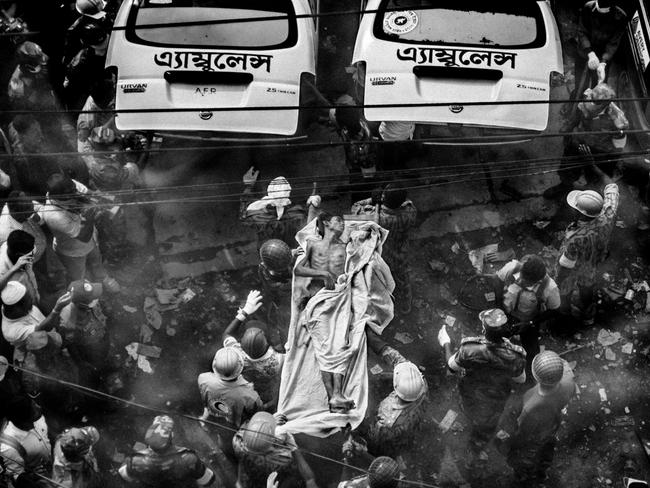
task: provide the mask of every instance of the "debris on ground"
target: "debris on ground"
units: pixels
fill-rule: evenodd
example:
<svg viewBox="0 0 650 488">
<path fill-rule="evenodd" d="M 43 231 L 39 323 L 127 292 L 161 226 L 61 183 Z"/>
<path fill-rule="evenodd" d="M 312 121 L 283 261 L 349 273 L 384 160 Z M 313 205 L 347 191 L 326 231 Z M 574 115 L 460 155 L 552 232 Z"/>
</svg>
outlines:
<svg viewBox="0 0 650 488">
<path fill-rule="evenodd" d="M 484 269 L 486 254 L 498 253 L 498 243 L 494 244 L 490 244 L 477 249 L 473 249 L 469 251 L 468 256 L 470 261 L 472 265 L 478 273 L 482 273 Z"/>
<path fill-rule="evenodd" d="M 383 368 L 379 365 L 377 364 L 370 368 L 370 370 L 373 375 L 377 375 L 382 373 L 383 372 Z"/>
<path fill-rule="evenodd" d="M 538 229 L 543 229 L 550 225 L 551 221 L 541 220 L 533 223 L 534 226 Z"/>
<path fill-rule="evenodd" d="M 124 305 L 123 304 L 122 309 L 129 313 L 136 313 L 138 309 L 134 307 L 128 305 Z"/>
<path fill-rule="evenodd" d="M 438 425 L 441 431 L 445 433 L 450 429 L 458 417 L 458 413 L 451 409 L 449 409 L 443 418 Z"/>
<path fill-rule="evenodd" d="M 605 329 L 601 329 L 598 334 L 597 339 L 598 343 L 603 346 L 607 347 L 612 345 L 618 342 L 621 338 L 621 334 L 618 332 L 612 332 Z"/>
<path fill-rule="evenodd" d="M 394 337 L 395 340 L 403 344 L 409 344 L 413 342 L 413 339 L 410 334 L 401 332 L 397 332 Z"/>
</svg>

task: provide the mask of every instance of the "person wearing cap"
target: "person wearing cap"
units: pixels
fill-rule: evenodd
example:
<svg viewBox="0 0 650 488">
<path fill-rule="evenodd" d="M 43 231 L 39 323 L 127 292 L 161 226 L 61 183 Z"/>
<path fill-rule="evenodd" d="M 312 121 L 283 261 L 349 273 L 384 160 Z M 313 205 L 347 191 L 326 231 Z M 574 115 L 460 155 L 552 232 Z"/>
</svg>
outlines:
<svg viewBox="0 0 650 488">
<path fill-rule="evenodd" d="M 12 400 L 8 406 L 7 422 L 3 426 L 0 432 L 0 455 L 4 461 L 5 475 L 13 482 L 13 486 L 35 486 L 28 484 L 39 480 L 39 475 L 49 477 L 51 470 L 51 446 L 48 434 L 48 426 L 38 406 L 27 397 L 20 397 Z"/>
<path fill-rule="evenodd" d="M 56 99 L 47 75 L 48 56 L 42 50 L 41 46 L 31 41 L 25 41 L 16 48 L 16 56 L 18 63 L 9 82 L 7 93 L 13 109 L 50 110 L 59 108 Z"/>
<path fill-rule="evenodd" d="M 602 194 L 592 190 L 581 191 L 577 190 L 571 191 L 566 198 L 568 205 L 572 208 L 577 219 L 567 227 L 560 249 L 556 280 L 560 288 L 563 303 L 562 307 L 566 318 L 582 321 L 583 325 L 591 325 L 595 312 L 593 300 L 598 268 L 608 257 L 610 239 L 614 229 L 619 203 L 619 188 L 610 178 L 597 168 L 596 169 L 606 185 Z"/>
<path fill-rule="evenodd" d="M 58 325 L 61 311 L 71 300 L 71 293 L 65 293 L 58 298 L 53 309 L 47 318 L 33 302 L 32 298 L 27 292 L 27 288 L 21 283 L 17 281 L 9 281 L 0 294 L 2 302 L 2 332 L 6 341 L 14 347 L 13 361 L 20 363 L 25 359 L 25 344 L 29 335 L 37 331 L 49 331 Z"/>
<path fill-rule="evenodd" d="M 227 427 L 227 429 L 216 429 L 208 424 L 208 431 L 213 433 L 218 439 L 219 447 L 229 456 L 234 456 L 232 449 L 232 437 L 235 431 L 256 412 L 263 408 L 263 403 L 253 384 L 246 380 L 241 374 L 244 367 L 244 361 L 241 354 L 235 347 L 224 347 L 216 351 L 212 364 L 212 371 L 200 374 L 197 381 L 204 408 L 201 418 Z"/>
<path fill-rule="evenodd" d="M 576 391 L 573 373 L 567 362 L 554 352 L 546 350 L 535 356 L 532 363 L 532 373 L 536 383 L 535 386 L 526 391 L 520 401 L 514 403 L 511 409 L 507 410 L 501 422 L 501 428 L 496 437 L 504 443 L 508 454 L 508 464 L 514 469 L 515 486 L 519 488 L 542 487 L 547 479 L 547 471 L 552 463 L 557 433 L 560 427 L 564 410 Z"/>
<path fill-rule="evenodd" d="M 572 189 L 584 170 L 588 183 L 596 181 L 599 174 L 597 166 L 602 166 L 609 174 L 613 174 L 617 167 L 618 161 L 617 155 L 621 154 L 627 143 L 627 138 L 624 131 L 629 128 L 629 122 L 622 109 L 610 99 L 616 98 L 616 91 L 608 83 L 600 82 L 593 88 L 587 88 L 584 92 L 584 100 L 579 103 L 574 115 L 567 123 L 562 131 L 569 133 L 565 139 L 564 151 L 558 171 L 560 183 L 544 191 L 544 198 L 553 199 Z M 586 161 L 594 163 L 590 165 L 578 164 Z"/>
<path fill-rule="evenodd" d="M 248 317 L 255 313 L 261 307 L 263 298 L 259 290 L 252 290 L 248 295 L 245 305 L 239 309 L 236 316 L 223 333 L 223 346 L 234 348 L 238 350 L 244 362 L 242 374 L 244 378 L 253 383 L 255 389 L 264 403 L 264 410 L 273 411 L 277 406 L 281 370 L 284 362 L 284 354 L 278 352 L 268 343 L 265 332 L 265 324 L 258 321 L 250 321 L 241 338 L 237 338 L 239 328 L 247 321 Z"/>
<path fill-rule="evenodd" d="M 56 439 L 53 451 L 53 460 L 52 479 L 63 488 L 99 488 L 101 484 L 101 477 L 97 461 L 92 448 L 99 440 L 100 436 L 98 430 L 92 426 L 74 427 L 64 430 Z"/>
<path fill-rule="evenodd" d="M 240 219 L 244 225 L 254 228 L 257 234 L 258 245 L 269 239 L 279 239 L 285 242 L 295 242 L 295 235 L 306 224 L 315 218 L 322 199 L 317 195 L 312 195 L 306 200 L 307 212 L 302 205 L 293 203 L 290 197 L 292 188 L 287 179 L 281 176 L 274 178 L 267 187 L 267 195 L 258 200 L 254 200 L 253 193 L 260 172 L 252 166 L 243 176 L 244 189 L 240 203 Z"/>
<path fill-rule="evenodd" d="M 97 244 L 95 222 L 97 208 L 87 200 L 88 188 L 82 184 L 62 174 L 56 174 L 51 177 L 48 184 L 49 190 L 46 196 L 46 204 L 40 209 L 40 215 L 54 236 L 53 245 L 54 250 L 66 269 L 67 277 L 69 282 L 84 279 L 88 272 L 95 279 L 102 282 L 106 291 L 117 294 L 120 290 L 120 286 L 114 278 L 108 276 L 102 261 L 102 257 Z"/>
<path fill-rule="evenodd" d="M 285 420 L 282 415 L 273 415 L 267 412 L 257 412 L 234 436 L 232 442 L 235 454 L 239 462 L 238 477 L 238 487 L 243 488 L 256 488 L 264 485 L 269 475 L 273 472 L 277 472 L 280 485 L 297 486 L 302 477 L 307 488 L 317 488 L 314 478 L 314 474 L 300 452 L 292 434 L 278 431 L 278 419 Z"/>
<path fill-rule="evenodd" d="M 507 315 L 500 309 L 483 310 L 479 315 L 483 330 L 483 335 L 463 338 L 457 352 L 453 353 L 451 347 L 451 341 L 444 324 L 441 328 L 438 337 L 439 344 L 444 348 L 447 367 L 454 373 L 465 372 L 458 381 L 463 410 L 471 425 L 467 466 L 476 473 L 488 460 L 485 449 L 495 432 L 499 418 L 503 411 L 514 383 L 524 383 L 526 379 L 525 367 L 526 361 L 526 353 L 522 347 L 513 344 L 504 336 L 509 333 L 506 327 Z"/>
<path fill-rule="evenodd" d="M 109 347 L 109 337 L 107 332 L 106 319 L 99 301 L 103 289 L 101 283 L 91 283 L 87 280 L 78 280 L 71 283 L 68 288 L 71 295 L 71 302 L 63 308 L 61 312 L 60 331 L 63 337 L 65 346 L 72 357 L 79 366 L 90 365 L 97 373 L 105 368 Z"/>
<path fill-rule="evenodd" d="M 527 375 L 530 375 L 530 364 L 533 358 L 539 351 L 539 328 L 542 323 L 552 320 L 557 316 L 561 303 L 559 288 L 554 280 L 548 275 L 546 265 L 541 257 L 532 254 L 523 256 L 520 260 L 513 260 L 505 264 L 496 274 L 501 288 L 503 308 L 509 318 L 511 323 L 518 326 L 515 331 L 518 335 L 527 355 Z"/>
<path fill-rule="evenodd" d="M 10 233 L 15 230 L 19 230 L 29 233 L 34 239 L 34 244 L 33 263 L 39 262 L 44 253 L 47 246 L 46 238 L 42 228 L 42 222 L 36 211 L 35 202 L 23 192 L 14 190 L 9 194 L 0 214 L 0 244 L 4 244 L 7 240 Z"/>
<path fill-rule="evenodd" d="M 410 230 L 416 225 L 417 210 L 411 200 L 407 198 L 407 191 L 398 183 L 389 183 L 382 188 L 379 200 L 370 198 L 353 203 L 351 210 L 351 215 L 362 215 L 370 217 L 382 227 L 388 230 L 389 234 L 382 248 L 382 256 L 391 270 L 395 283 L 395 299 L 402 313 L 407 314 L 411 312 L 412 298 L 412 292 L 410 280 L 409 255 Z"/>
<path fill-rule="evenodd" d="M 33 303 L 39 304 L 40 298 L 37 281 L 33 269 L 34 250 L 35 238 L 30 234 L 21 230 L 15 230 L 10 233 L 6 242 L 0 246 L 0 291 L 4 288 L 9 281 L 17 281 L 24 285 L 28 293 L 31 297 Z"/>
<path fill-rule="evenodd" d="M 166 487 L 182 488 L 192 486 L 197 486 L 201 487 L 211 485 L 216 479 L 214 472 L 204 464 L 194 450 L 174 445 L 173 440 L 174 420 L 168 416 L 163 415 L 155 417 L 153 422 L 146 432 L 144 440 L 148 447 L 127 457 L 125 461 L 118 470 L 119 475 L 130 485 L 153 488 Z"/>
<path fill-rule="evenodd" d="M 338 484 L 338 488 L 396 488 L 400 486 L 400 480 L 402 476 L 400 472 L 399 464 L 393 458 L 386 456 L 381 456 L 372 460 L 368 469 L 368 474 L 367 474 L 342 481 Z M 342 477 L 347 478 L 345 472 Z"/>
</svg>

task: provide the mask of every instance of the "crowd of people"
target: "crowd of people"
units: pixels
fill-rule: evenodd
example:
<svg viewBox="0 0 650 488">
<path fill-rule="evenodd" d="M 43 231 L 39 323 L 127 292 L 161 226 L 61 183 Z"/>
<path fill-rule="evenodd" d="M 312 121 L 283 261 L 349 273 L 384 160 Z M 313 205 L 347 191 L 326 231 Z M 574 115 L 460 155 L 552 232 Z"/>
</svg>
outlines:
<svg viewBox="0 0 650 488">
<path fill-rule="evenodd" d="M 0 86 L 7 87 L 0 97 L 0 138 L 11 156 L 0 163 L 0 195 L 4 200 L 0 218 L 0 296 L 2 303 L 2 337 L 0 355 L 0 486 L 90 488 L 115 485 L 156 487 L 207 486 L 214 483 L 242 488 L 331 486 L 330 480 L 319 480 L 292 434 L 281 427 L 289 420 L 278 404 L 290 326 L 312 296 L 345 285 L 351 242 L 366 239 L 374 228 L 390 231 L 377 248 L 390 271 L 386 276 L 390 305 L 403 317 L 412 312 L 412 291 L 408 257 L 418 210 L 398 183 L 383 181 L 380 189 L 354 202 L 345 216 L 326 212 L 316 189 L 303 205 L 291 200 L 291 183 L 282 176 L 272 179 L 263 198 L 254 198 L 259 171 L 252 168 L 245 174 L 239 215 L 241 223 L 256 230 L 260 262 L 255 287 L 224 332 L 210 370 L 196 379 L 204 409 L 198 421 L 214 443 L 218 461 L 202 459 L 196 451 L 174 443 L 175 421 L 168 414 L 156 416 L 144 435 L 145 446 L 128 455 L 115 475 L 102 468 L 93 448 L 101 439 L 99 429 L 81 422 L 89 401 L 67 383 L 111 394 L 119 390 L 119 368 L 108 357 L 112 338 L 101 303 L 105 294 L 119 294 L 121 285 L 105 270 L 98 222 L 110 226 L 110 204 L 103 192 L 137 187 L 146 157 L 147 136 L 116 130 L 114 113 L 115 77 L 103 68 L 113 17 L 121 2 L 100 0 L 66 1 L 63 6 L 35 8 L 30 1 L 1 0 L 2 47 L 0 51 Z M 495 306 L 480 313 L 475 324 L 483 333 L 454 343 L 444 324 L 437 335 L 447 369 L 457 375 L 462 410 L 471 426 L 465 464 L 469 478 L 480 477 L 488 461 L 487 445 L 493 442 L 512 468 L 517 487 L 543 487 L 547 482 L 563 411 L 577 390 L 569 364 L 553 351 L 540 349 L 540 328 L 584 328 L 594 323 L 598 267 L 606 260 L 619 202 L 619 188 L 612 178 L 618 168 L 598 156 L 619 153 L 626 144 L 627 117 L 612 100 L 616 92 L 606 83 L 608 66 L 620 41 L 626 13 L 616 2 L 600 0 L 586 2 L 580 13 L 577 65 L 597 81 L 571 115 L 564 161 L 578 156 L 593 160 L 586 168 L 587 188 L 577 182 L 582 174 L 572 163 L 560 168 L 561 184 L 546 192 L 547 199 L 562 194 L 575 213 L 552 267 L 539 256 L 527 255 L 507 263 L 493 277 Z M 392 370 L 393 388 L 389 395 L 371 408 L 356 431 L 347 431 L 340 447 L 344 465 L 338 487 L 396 487 L 414 475 L 399 457 L 424 442 L 420 435 L 432 395 L 422 370 L 369 326 L 364 329 L 368 347 Z M 370 142 L 346 146 L 346 164 L 359 181 L 373 181 L 385 161 L 397 159 L 396 149 L 385 145 L 379 159 L 371 140 L 394 141 L 412 139 L 415 125 L 386 122 L 371 128 L 349 97 L 340 99 L 331 121 L 345 141 Z M 344 395 L 345 374 L 321 369 L 330 411 L 342 416 L 359 406 Z M 313 221 L 318 237 L 295 249 L 297 233 Z M 309 279 L 304 301 L 295 301 L 292 286 L 296 277 Z M 375 223 L 362 237 L 345 232 L 350 221 Z M 620 131 L 612 138 L 599 132 Z"/>
</svg>

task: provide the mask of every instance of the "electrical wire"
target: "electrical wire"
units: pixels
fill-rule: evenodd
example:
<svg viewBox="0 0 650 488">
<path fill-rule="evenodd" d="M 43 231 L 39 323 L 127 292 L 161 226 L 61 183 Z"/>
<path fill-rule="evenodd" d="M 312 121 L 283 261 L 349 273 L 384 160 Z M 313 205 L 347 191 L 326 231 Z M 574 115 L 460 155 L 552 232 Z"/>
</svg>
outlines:
<svg viewBox="0 0 650 488">
<path fill-rule="evenodd" d="M 21 463 L 10 457 L 0 453 L 0 457 L 23 468 L 24 472 L 29 473 L 35 475 L 40 478 L 61 488 L 69 488 L 68 486 L 56 481 L 53 479 L 42 474 L 37 471 L 29 469 L 24 463 Z M 7 445 L 11 447 L 8 443 Z"/>
</svg>

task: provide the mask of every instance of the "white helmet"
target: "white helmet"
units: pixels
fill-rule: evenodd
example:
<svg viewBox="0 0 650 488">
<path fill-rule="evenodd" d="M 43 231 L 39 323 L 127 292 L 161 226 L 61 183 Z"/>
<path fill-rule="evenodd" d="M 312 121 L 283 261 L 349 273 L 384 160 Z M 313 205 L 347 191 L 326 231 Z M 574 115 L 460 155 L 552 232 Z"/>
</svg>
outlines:
<svg viewBox="0 0 650 488">
<path fill-rule="evenodd" d="M 393 376 L 393 387 L 398 397 L 404 401 L 413 402 L 422 396 L 426 390 L 426 382 L 422 374 L 419 370 L 416 365 L 409 361 L 395 365 Z"/>
</svg>

